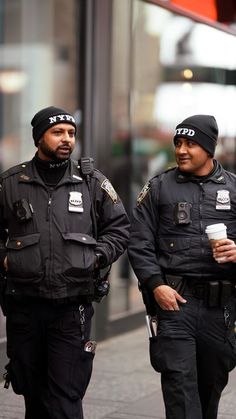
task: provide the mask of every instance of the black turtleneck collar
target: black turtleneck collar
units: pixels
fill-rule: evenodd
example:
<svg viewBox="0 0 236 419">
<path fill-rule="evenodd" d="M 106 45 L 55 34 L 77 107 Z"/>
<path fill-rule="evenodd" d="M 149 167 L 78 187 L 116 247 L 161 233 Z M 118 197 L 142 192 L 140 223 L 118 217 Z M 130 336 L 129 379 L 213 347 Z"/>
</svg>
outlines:
<svg viewBox="0 0 236 419">
<path fill-rule="evenodd" d="M 183 172 L 181 172 L 178 168 L 177 173 L 177 180 L 181 182 L 187 182 L 189 181 L 198 183 L 203 182 L 211 178 L 212 179 L 216 179 L 214 180 L 221 183 L 225 181 L 224 180 L 220 169 L 220 174 L 219 171 L 220 167 L 219 163 L 215 160 L 213 160 L 214 167 L 213 168 L 211 171 L 211 172 L 204 176 L 197 176 L 191 173 Z"/>
<path fill-rule="evenodd" d="M 40 176 L 46 185 L 50 187 L 55 187 L 59 181 L 60 181 L 64 174 L 68 166 L 69 160 L 51 160 L 49 161 L 43 160 L 39 158 L 37 153 L 36 153 L 33 160 L 34 160 L 35 164 L 35 165 Z"/>
</svg>

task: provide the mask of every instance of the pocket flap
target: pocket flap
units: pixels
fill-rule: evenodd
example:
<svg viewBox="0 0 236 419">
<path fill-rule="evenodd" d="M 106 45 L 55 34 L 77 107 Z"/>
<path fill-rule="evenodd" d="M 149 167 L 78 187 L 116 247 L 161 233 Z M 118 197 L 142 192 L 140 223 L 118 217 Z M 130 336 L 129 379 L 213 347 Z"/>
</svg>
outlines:
<svg viewBox="0 0 236 419">
<path fill-rule="evenodd" d="M 38 243 L 40 239 L 40 233 L 36 233 L 29 235 L 25 236 L 21 236 L 12 238 L 7 242 L 6 247 L 9 249 L 19 250 L 28 246 Z"/>
<path fill-rule="evenodd" d="M 87 245 L 96 245 L 97 242 L 96 241 L 94 238 L 86 234 L 80 233 L 62 233 L 62 235 L 65 240 L 69 240 L 74 241 Z"/>
<path fill-rule="evenodd" d="M 160 238 L 159 243 L 159 247 L 160 249 L 168 252 L 171 253 L 182 250 L 187 249 L 190 247 L 190 238 L 185 238 L 187 237 L 181 238 L 171 237 L 173 238 Z"/>
</svg>

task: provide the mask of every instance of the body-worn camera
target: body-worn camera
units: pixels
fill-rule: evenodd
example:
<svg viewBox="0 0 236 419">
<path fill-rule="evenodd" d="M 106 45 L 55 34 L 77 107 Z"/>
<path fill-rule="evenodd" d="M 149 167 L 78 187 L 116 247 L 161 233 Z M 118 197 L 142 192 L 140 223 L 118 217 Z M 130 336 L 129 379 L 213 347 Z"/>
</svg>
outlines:
<svg viewBox="0 0 236 419">
<path fill-rule="evenodd" d="M 94 296 L 93 301 L 98 302 L 100 302 L 104 297 L 108 295 L 110 287 L 109 281 L 108 279 L 110 272 L 111 267 L 109 265 L 108 267 L 101 269 L 99 269 L 99 268 L 95 270 L 94 281 Z"/>
<path fill-rule="evenodd" d="M 13 204 L 14 212 L 15 216 L 17 221 L 22 222 L 24 222 L 29 220 L 32 218 L 33 210 L 32 205 L 24 198 L 22 199 L 17 201 Z"/>
<path fill-rule="evenodd" d="M 180 225 L 185 224 L 185 225 L 190 223 L 191 221 L 191 209 L 192 205 L 190 203 L 186 202 L 178 202 L 175 207 L 174 212 L 174 220 L 175 224 Z"/>
<path fill-rule="evenodd" d="M 100 302 L 103 298 L 104 297 L 108 295 L 110 286 L 109 281 L 105 279 L 97 279 L 95 283 L 95 287 L 94 300 L 96 302 Z"/>
</svg>

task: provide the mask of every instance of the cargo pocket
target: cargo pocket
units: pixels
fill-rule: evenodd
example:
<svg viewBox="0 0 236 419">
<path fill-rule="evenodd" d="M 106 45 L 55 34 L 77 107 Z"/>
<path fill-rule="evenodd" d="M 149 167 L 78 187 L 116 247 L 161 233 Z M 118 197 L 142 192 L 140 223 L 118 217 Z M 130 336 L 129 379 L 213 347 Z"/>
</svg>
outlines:
<svg viewBox="0 0 236 419">
<path fill-rule="evenodd" d="M 160 250 L 160 263 L 163 267 L 167 269 L 174 265 L 175 268 L 182 267 L 183 261 L 183 256 L 185 259 L 190 251 L 190 238 L 185 237 L 181 238 L 175 237 L 170 237 L 168 238 L 160 238 L 158 241 L 158 247 Z"/>
<path fill-rule="evenodd" d="M 229 362 L 229 371 L 230 371 L 235 368 L 236 364 L 236 339 L 235 332 L 234 328 L 233 328 L 229 330 L 227 334 L 227 341 L 229 348 L 229 358 L 228 356 Z"/>
<path fill-rule="evenodd" d="M 42 276 L 42 263 L 39 245 L 40 237 L 40 233 L 35 233 L 30 235 L 14 237 L 9 240 L 6 246 L 7 248 L 7 254 L 8 268 L 7 275 L 15 277 L 23 282 L 28 282 L 27 279 L 31 278 L 34 280 Z"/>
<path fill-rule="evenodd" d="M 96 257 L 95 252 L 96 240 L 92 237 L 88 235 L 80 233 L 61 233 L 64 240 L 63 268 L 64 275 L 69 276 L 75 277 L 80 275 L 89 276 L 94 269 L 95 265 Z"/>
<path fill-rule="evenodd" d="M 89 384 L 91 378 L 93 366 L 93 361 L 95 354 L 90 352 L 87 352 L 83 350 L 83 352 L 81 358 L 81 362 L 80 369 L 81 373 L 80 378 L 78 385 L 79 397 L 80 395 L 81 400 L 82 400 L 85 394 L 87 388 Z"/>
<path fill-rule="evenodd" d="M 4 376 L 5 383 L 4 388 L 8 388 L 11 383 L 11 385 L 13 390 L 16 394 L 23 395 L 24 393 L 25 388 L 23 378 L 24 378 L 24 374 L 22 373 L 20 365 L 17 359 L 11 359 L 7 365 L 5 367 L 6 373 L 4 373 L 3 378 Z"/>
<path fill-rule="evenodd" d="M 155 371 L 160 372 L 161 372 L 160 364 L 159 359 L 159 349 L 158 336 L 154 336 L 149 338 L 149 349 L 150 361 L 151 365 Z"/>
</svg>

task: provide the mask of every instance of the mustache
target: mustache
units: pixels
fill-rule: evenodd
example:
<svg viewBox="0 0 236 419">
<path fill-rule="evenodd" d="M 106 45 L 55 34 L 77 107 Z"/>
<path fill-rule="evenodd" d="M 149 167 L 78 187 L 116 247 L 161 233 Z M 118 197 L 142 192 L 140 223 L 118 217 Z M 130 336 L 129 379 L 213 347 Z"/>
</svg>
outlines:
<svg viewBox="0 0 236 419">
<path fill-rule="evenodd" d="M 71 145 L 67 144 L 68 145 L 61 145 L 57 147 L 57 150 L 64 149 L 72 150 L 72 149 Z"/>
</svg>

